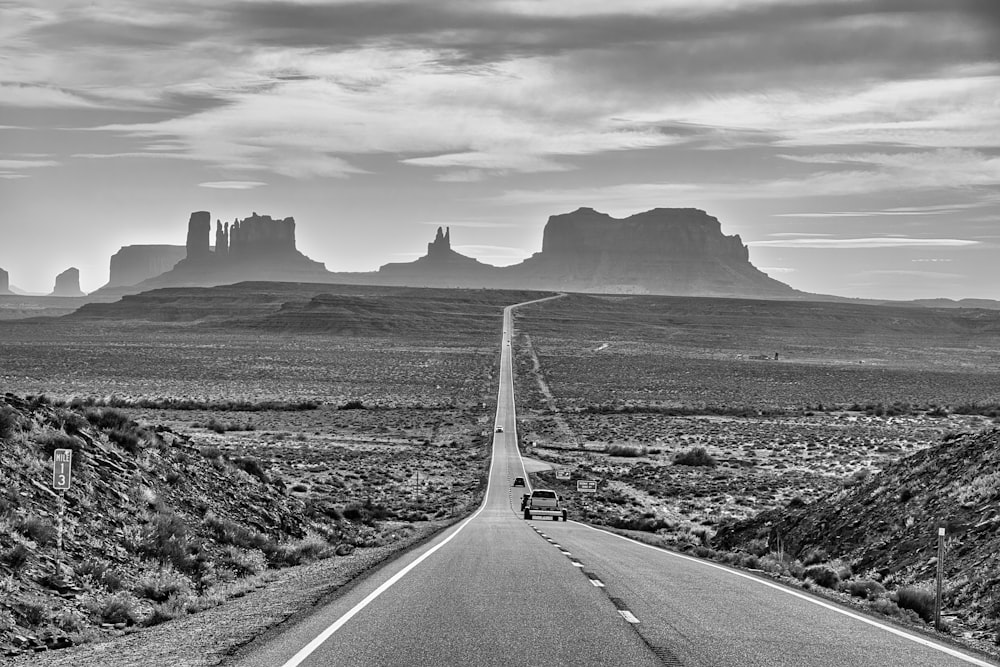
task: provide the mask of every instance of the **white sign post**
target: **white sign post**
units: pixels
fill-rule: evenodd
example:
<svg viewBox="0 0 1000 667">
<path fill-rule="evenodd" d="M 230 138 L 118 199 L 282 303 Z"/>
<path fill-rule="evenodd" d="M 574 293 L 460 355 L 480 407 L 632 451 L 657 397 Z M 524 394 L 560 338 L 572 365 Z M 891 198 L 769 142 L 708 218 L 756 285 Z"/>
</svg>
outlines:
<svg viewBox="0 0 1000 667">
<path fill-rule="evenodd" d="M 57 552 L 61 558 L 63 542 L 64 496 L 64 492 L 70 488 L 71 481 L 72 449 L 55 449 L 53 456 L 53 477 L 52 486 L 56 490 L 58 510 L 57 515 Z"/>
<path fill-rule="evenodd" d="M 934 626 L 936 631 L 940 631 L 940 621 L 942 590 L 944 551 L 946 530 L 944 526 L 938 526 L 938 536 L 936 574 L 936 590 L 934 614 Z"/>
<path fill-rule="evenodd" d="M 567 480 L 571 478 L 571 472 L 567 469 L 558 469 L 555 473 L 556 479 Z"/>
<path fill-rule="evenodd" d="M 578 492 L 596 493 L 598 489 L 598 482 L 595 480 L 577 480 L 577 488 Z"/>
</svg>

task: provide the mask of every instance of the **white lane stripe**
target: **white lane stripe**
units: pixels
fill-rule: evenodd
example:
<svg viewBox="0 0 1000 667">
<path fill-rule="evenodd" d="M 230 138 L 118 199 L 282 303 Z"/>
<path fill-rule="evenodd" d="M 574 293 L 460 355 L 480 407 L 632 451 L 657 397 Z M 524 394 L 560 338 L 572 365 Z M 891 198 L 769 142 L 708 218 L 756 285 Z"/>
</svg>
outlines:
<svg viewBox="0 0 1000 667">
<path fill-rule="evenodd" d="M 311 654 L 345 624 L 368 605 L 401 579 L 418 565 L 457 536 L 461 531 L 485 509 L 489 498 L 492 476 L 496 455 L 496 446 L 494 445 L 488 477 L 486 492 L 481 505 L 476 512 L 455 529 L 453 533 L 387 580 L 317 636 L 285 663 L 281 667 L 297 667 Z"/>
<path fill-rule="evenodd" d="M 638 624 L 639 620 L 628 610 L 618 610 L 618 612 L 622 617 L 626 621 L 633 624 Z"/>
<path fill-rule="evenodd" d="M 594 587 L 604 587 L 604 583 L 598 579 L 590 579 L 590 581 Z"/>
<path fill-rule="evenodd" d="M 577 561 L 571 561 L 572 565 L 575 567 L 579 567 L 581 568 L 585 566 L 581 563 Z"/>
<path fill-rule="evenodd" d="M 663 549 L 575 521 L 571 521 L 576 524 L 595 531 L 600 532 L 667 555 L 717 569 L 771 588 L 886 631 L 898 636 L 980 667 L 996 667 L 995 663 L 989 663 L 928 639 L 907 633 L 903 630 L 881 623 L 875 620 L 779 585 L 708 561 L 680 554 Z"/>
</svg>

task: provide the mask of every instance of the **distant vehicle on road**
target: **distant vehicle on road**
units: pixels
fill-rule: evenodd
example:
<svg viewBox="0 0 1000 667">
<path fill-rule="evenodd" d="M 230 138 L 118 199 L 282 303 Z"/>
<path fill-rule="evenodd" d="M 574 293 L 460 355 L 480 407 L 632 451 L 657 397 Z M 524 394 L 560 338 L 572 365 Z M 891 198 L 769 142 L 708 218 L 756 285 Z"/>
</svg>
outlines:
<svg viewBox="0 0 1000 667">
<path fill-rule="evenodd" d="M 500 433 L 504 432 L 503 426 L 497 425 L 495 429 L 495 432 Z"/>
<path fill-rule="evenodd" d="M 567 512 L 565 508 L 561 506 L 561 499 L 555 491 L 544 489 L 535 489 L 529 496 L 525 495 L 522 501 L 522 507 L 524 514 L 524 519 L 529 520 L 536 516 L 551 516 L 556 522 L 561 519 L 565 522 L 567 519 Z"/>
<path fill-rule="evenodd" d="M 514 478 L 512 486 L 516 487 L 519 486 L 523 487 L 526 486 L 524 477 L 516 477 Z"/>
</svg>

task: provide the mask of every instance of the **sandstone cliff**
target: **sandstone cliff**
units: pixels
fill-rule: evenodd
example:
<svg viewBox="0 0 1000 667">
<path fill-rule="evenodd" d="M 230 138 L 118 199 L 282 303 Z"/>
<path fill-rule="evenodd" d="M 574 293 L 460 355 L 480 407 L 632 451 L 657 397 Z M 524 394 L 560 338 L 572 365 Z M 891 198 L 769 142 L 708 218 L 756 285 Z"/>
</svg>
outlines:
<svg viewBox="0 0 1000 667">
<path fill-rule="evenodd" d="M 76 267 L 71 267 L 58 275 L 55 280 L 54 288 L 50 296 L 63 296 L 67 297 L 84 296 L 84 292 L 80 289 L 80 276 L 79 271 Z"/>
<path fill-rule="evenodd" d="M 309 282 L 331 282 L 331 275 L 322 263 L 310 259 L 297 250 L 295 244 L 295 220 L 290 217 L 278 220 L 255 213 L 242 220 L 236 219 L 231 223 L 216 222 L 215 247 L 210 246 L 211 217 L 209 212 L 199 211 L 191 214 L 188 224 L 187 240 L 182 257 L 167 270 L 129 286 L 110 284 L 99 290 L 100 295 L 132 293 L 164 287 L 195 286 L 213 286 L 248 281 Z"/>
<path fill-rule="evenodd" d="M 0 295 L 9 295 L 14 293 L 10 290 L 9 279 L 9 275 L 7 271 L 0 269 Z"/>
<path fill-rule="evenodd" d="M 769 277 L 750 264 L 748 250 L 739 237 L 723 235 L 719 220 L 698 209 L 653 209 L 621 220 L 588 208 L 581 208 L 571 213 L 550 217 L 544 231 L 542 250 L 518 265 L 502 269 L 508 280 L 518 280 L 535 288 L 614 293 L 641 293 L 704 296 L 793 297 L 800 294 L 787 285 Z"/>
<path fill-rule="evenodd" d="M 109 281 L 105 287 L 113 287 L 133 285 L 166 272 L 173 268 L 178 262 L 186 256 L 186 246 L 168 245 L 131 245 L 123 247 L 111 257 Z"/>
</svg>

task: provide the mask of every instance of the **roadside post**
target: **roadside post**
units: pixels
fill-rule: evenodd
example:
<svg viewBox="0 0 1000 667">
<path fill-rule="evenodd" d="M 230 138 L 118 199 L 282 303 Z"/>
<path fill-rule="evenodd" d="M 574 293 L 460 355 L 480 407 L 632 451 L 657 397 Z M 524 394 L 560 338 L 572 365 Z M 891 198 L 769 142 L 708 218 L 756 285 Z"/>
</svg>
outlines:
<svg viewBox="0 0 1000 667">
<path fill-rule="evenodd" d="M 65 504 L 64 492 L 71 487 L 72 449 L 55 449 L 53 456 L 53 473 L 52 486 L 56 493 L 57 501 L 57 515 L 56 519 L 57 537 L 57 574 L 62 560 L 63 550 L 63 531 Z"/>
<path fill-rule="evenodd" d="M 936 589 L 934 615 L 934 626 L 936 631 L 940 631 L 941 627 L 940 617 L 941 613 L 942 586 L 943 576 L 943 569 L 944 551 L 946 530 L 944 526 L 938 526 L 938 533 L 936 574 Z"/>
</svg>

